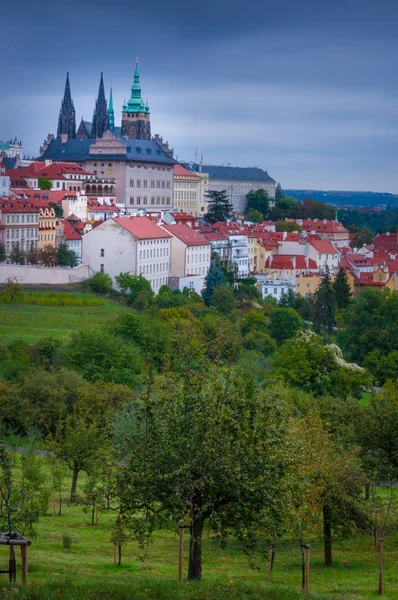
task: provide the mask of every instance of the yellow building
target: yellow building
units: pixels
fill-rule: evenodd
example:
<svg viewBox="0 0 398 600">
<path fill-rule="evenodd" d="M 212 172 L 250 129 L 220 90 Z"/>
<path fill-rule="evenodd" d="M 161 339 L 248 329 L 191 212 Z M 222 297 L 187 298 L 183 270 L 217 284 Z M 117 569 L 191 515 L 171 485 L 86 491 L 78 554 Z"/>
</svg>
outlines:
<svg viewBox="0 0 398 600">
<path fill-rule="evenodd" d="M 57 244 L 57 227 L 59 224 L 59 219 L 57 218 L 53 207 L 47 205 L 43 205 L 39 207 L 39 222 L 38 245 L 38 249 L 48 245 L 55 247 Z"/>
<path fill-rule="evenodd" d="M 185 212 L 197 217 L 203 216 L 207 211 L 208 204 L 206 200 L 205 194 L 208 189 L 208 178 L 207 174 L 192 172 L 180 165 L 174 165 L 174 198 L 173 203 L 176 210 Z"/>
</svg>

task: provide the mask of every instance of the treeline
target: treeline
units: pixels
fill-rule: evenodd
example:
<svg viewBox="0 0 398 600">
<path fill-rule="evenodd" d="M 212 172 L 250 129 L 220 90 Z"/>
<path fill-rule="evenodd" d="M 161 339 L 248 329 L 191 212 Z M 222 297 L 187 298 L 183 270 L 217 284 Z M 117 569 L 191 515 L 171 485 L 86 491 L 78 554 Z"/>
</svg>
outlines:
<svg viewBox="0 0 398 600">
<path fill-rule="evenodd" d="M 357 233 L 361 229 L 367 228 L 374 234 L 390 231 L 395 233 L 398 229 L 398 209 L 387 208 L 386 210 L 377 211 L 373 210 L 365 210 L 344 208 L 339 210 L 339 218 L 344 225 L 353 233 Z"/>
<path fill-rule="evenodd" d="M 133 536 L 144 546 L 158 523 L 186 519 L 190 532 L 189 580 L 202 577 L 201 542 L 205 526 L 225 542 L 231 534 L 250 552 L 261 551 L 287 534 L 301 544 L 311 535 L 319 535 L 325 543 L 325 565 L 331 565 L 332 540 L 374 528 L 376 516 L 389 515 L 391 496 L 378 497 L 372 483 L 398 477 L 398 416 L 396 379 L 398 292 L 368 292 L 356 299 L 342 296 L 326 276 L 322 292 L 313 300 L 330 312 L 338 328 L 325 319 L 310 323 L 303 316 L 307 300 L 290 293 L 280 304 L 259 298 L 253 282 L 230 281 L 219 265 L 212 263 L 204 300 L 191 291 L 173 292 L 165 286 L 154 296 L 143 279 L 120 274 L 127 311 L 97 330 L 81 330 L 63 342 L 46 337 L 31 347 L 19 341 L 0 344 L 0 419 L 3 432 L 26 436 L 33 430 L 53 453 L 52 472 L 55 486 L 62 486 L 62 466 L 67 464 L 72 473 L 71 502 L 78 501 L 77 485 L 81 471 L 87 474 L 82 501 L 94 511 L 117 510 L 112 540 L 119 548 Z M 20 515 L 15 528 L 30 530 L 40 515 L 40 496 L 36 512 L 14 512 L 0 505 L 0 526 L 7 530 L 6 515 Z M 372 392 L 372 378 L 385 385 L 380 393 Z M 371 391 L 369 404 L 359 402 L 365 390 Z M 7 470 L 7 457 L 2 454 L 0 469 Z M 32 507 L 36 491 L 29 488 Z M 380 363 L 377 372 L 366 370 Z M 8 497 L 20 498 L 15 490 Z"/>
</svg>

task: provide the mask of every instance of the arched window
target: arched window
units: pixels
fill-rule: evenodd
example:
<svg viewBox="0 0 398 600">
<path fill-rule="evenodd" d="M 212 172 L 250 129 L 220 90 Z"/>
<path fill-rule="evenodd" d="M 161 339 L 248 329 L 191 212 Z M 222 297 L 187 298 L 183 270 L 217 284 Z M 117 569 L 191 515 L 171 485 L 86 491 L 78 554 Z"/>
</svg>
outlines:
<svg viewBox="0 0 398 600">
<path fill-rule="evenodd" d="M 94 194 L 98 193 L 97 192 L 97 187 L 96 185 L 92 185 L 91 193 Z"/>
<path fill-rule="evenodd" d="M 86 188 L 86 194 L 90 194 L 91 190 L 91 186 L 89 185 L 87 185 Z"/>
</svg>

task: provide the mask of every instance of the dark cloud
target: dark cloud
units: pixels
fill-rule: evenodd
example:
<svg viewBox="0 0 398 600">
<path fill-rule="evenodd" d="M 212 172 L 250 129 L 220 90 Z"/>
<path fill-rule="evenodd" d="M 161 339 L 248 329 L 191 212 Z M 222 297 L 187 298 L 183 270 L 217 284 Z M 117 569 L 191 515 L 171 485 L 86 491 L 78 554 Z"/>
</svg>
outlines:
<svg viewBox="0 0 398 600">
<path fill-rule="evenodd" d="M 326 3 L 312 0 L 246 1 L 222 3 L 206 0 L 199 3 L 153 1 L 137 6 L 125 0 L 111 2 L 71 0 L 63 5 L 44 0 L 35 3 L 21 2 L 3 8 L 0 23 L 1 44 L 9 50 L 3 55 L 0 82 L 0 140 L 15 135 L 22 138 L 28 154 L 36 153 L 44 135 L 55 130 L 66 70 L 70 71 L 72 92 L 78 117 L 91 118 L 100 75 L 103 70 L 107 90 L 112 80 L 117 121 L 124 97 L 129 94 L 136 54 L 140 55 L 143 90 L 151 104 L 153 129 L 168 138 L 180 158 L 193 159 L 197 150 L 209 162 L 263 166 L 286 187 L 302 186 L 384 190 L 398 192 L 398 183 L 395 175 L 398 150 L 398 94 L 396 73 L 398 4 L 392 1 L 342 0 Z"/>
</svg>

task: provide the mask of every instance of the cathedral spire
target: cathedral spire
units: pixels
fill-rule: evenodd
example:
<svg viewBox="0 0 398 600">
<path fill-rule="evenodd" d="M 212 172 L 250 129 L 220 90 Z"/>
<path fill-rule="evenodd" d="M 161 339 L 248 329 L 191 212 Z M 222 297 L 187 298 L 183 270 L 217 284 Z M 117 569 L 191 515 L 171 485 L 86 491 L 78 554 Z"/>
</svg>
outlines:
<svg viewBox="0 0 398 600">
<path fill-rule="evenodd" d="M 102 137 L 104 133 L 108 128 L 108 115 L 107 104 L 105 96 L 104 86 L 103 79 L 103 73 L 101 73 L 98 96 L 95 106 L 93 117 L 91 136 L 93 138 L 98 138 Z"/>
<path fill-rule="evenodd" d="M 110 131 L 113 132 L 114 130 L 114 116 L 113 99 L 112 86 L 110 89 L 109 103 L 108 112 L 108 122 Z"/>
<path fill-rule="evenodd" d="M 58 121 L 57 136 L 58 138 L 65 134 L 69 137 L 74 138 L 76 132 L 75 111 L 70 89 L 69 72 L 67 74 L 63 99 L 61 103 L 61 108 Z"/>
<path fill-rule="evenodd" d="M 128 101 L 124 103 L 122 111 L 122 137 L 133 139 L 151 140 L 150 115 L 149 103 L 145 103 L 142 97 L 140 81 L 140 75 L 138 65 L 138 56 L 134 72 L 134 78 L 131 90 L 131 96 Z"/>
</svg>

